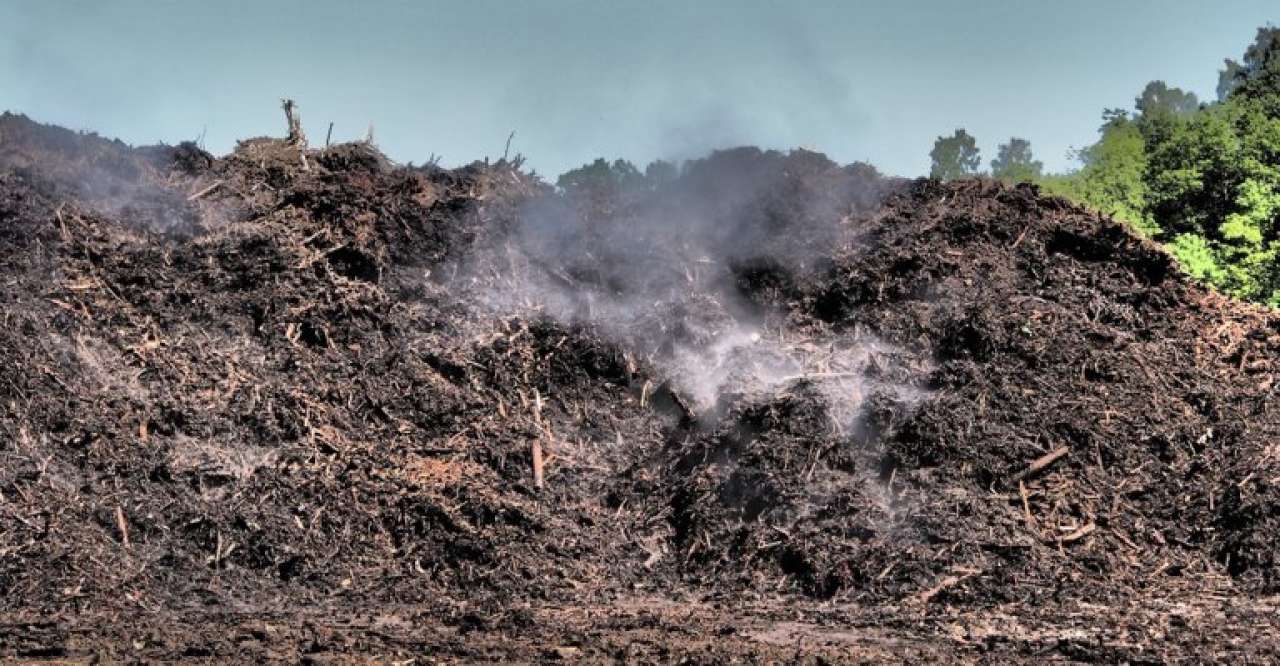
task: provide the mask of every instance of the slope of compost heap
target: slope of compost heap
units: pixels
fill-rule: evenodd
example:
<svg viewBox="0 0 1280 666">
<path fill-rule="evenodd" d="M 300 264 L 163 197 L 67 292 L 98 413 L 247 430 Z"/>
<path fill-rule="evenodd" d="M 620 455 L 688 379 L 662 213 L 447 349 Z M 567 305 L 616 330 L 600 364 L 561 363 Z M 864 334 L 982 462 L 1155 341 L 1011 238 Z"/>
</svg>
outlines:
<svg viewBox="0 0 1280 666">
<path fill-rule="evenodd" d="M 626 188 L 605 184 L 557 192 L 510 160 L 451 169 L 394 165 L 367 144 L 316 149 L 258 138 L 217 159 L 191 145 L 139 149 L 4 114 L 0 131 L 0 656 L 282 660 L 429 653 L 473 660 L 614 659 L 648 660 L 954 658 L 1147 660 L 1275 656 L 1280 482 L 1280 316 L 1219 297 L 1189 282 L 1165 253 L 1113 222 L 1025 186 L 893 180 L 807 152 L 724 151 L 687 165 L 678 178 Z"/>
</svg>

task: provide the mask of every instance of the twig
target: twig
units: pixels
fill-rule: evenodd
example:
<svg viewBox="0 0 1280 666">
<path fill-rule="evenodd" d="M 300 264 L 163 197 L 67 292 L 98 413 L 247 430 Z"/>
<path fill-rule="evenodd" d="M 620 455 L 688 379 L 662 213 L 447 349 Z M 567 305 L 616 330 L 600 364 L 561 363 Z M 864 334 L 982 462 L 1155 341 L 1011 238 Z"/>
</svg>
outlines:
<svg viewBox="0 0 1280 666">
<path fill-rule="evenodd" d="M 307 142 L 301 125 L 300 116 L 297 112 L 297 107 L 294 101 L 290 99 L 282 99 L 282 105 L 286 118 L 288 129 L 288 134 L 287 139 L 288 143 L 301 147 L 305 149 Z"/>
<path fill-rule="evenodd" d="M 950 575 L 943 578 L 939 583 L 917 595 L 915 601 L 921 605 L 926 604 L 934 597 L 943 591 L 960 583 L 980 573 L 980 570 L 970 569 L 960 571 L 960 575 Z"/>
<path fill-rule="evenodd" d="M 186 201 L 195 201 L 211 193 L 221 187 L 224 183 L 224 181 L 220 180 L 188 197 Z"/>
<path fill-rule="evenodd" d="M 510 146 L 515 134 L 514 129 L 509 135 L 504 149 L 503 160 L 506 161 L 508 157 Z"/>
<path fill-rule="evenodd" d="M 1059 543 L 1070 543 L 1081 539 L 1093 533 L 1096 529 L 1096 523 L 1089 523 L 1081 527 L 1066 535 L 1055 540 Z"/>
<path fill-rule="evenodd" d="M 1024 239 L 1031 227 L 1031 224 L 1027 224 L 1027 225 L 1019 235 L 1011 246 L 1011 249 L 1018 247 Z"/>
<path fill-rule="evenodd" d="M 68 231 L 62 214 L 62 210 L 65 205 L 65 203 L 59 205 L 55 211 L 55 215 L 59 223 L 62 239 L 63 237 L 64 242 L 69 242 L 70 236 Z"/>
<path fill-rule="evenodd" d="M 540 393 L 535 389 L 534 413 L 536 422 L 541 432 L 531 443 L 532 466 L 534 484 L 535 488 L 542 489 L 544 482 L 544 464 L 542 442 L 542 438 L 546 432 L 546 428 L 543 422 L 541 413 L 543 407 L 543 403 Z"/>
<path fill-rule="evenodd" d="M 122 543 L 126 548 L 130 547 L 130 541 L 127 523 L 122 507 L 117 505 L 115 512 L 115 516 L 118 529 L 120 533 Z"/>
<path fill-rule="evenodd" d="M 864 376 L 866 373 L 852 372 L 816 372 L 814 373 L 809 373 L 793 375 L 783 378 L 782 383 L 805 379 L 807 380 L 822 379 L 827 379 L 856 378 Z"/>
<path fill-rule="evenodd" d="M 544 479 L 544 465 L 543 452 L 541 444 L 541 436 L 534 439 L 531 445 L 533 478 L 535 488 L 540 489 L 543 487 Z"/>
<path fill-rule="evenodd" d="M 1018 483 L 1026 521 L 1029 527 L 1037 527 L 1036 522 L 1030 508 L 1028 495 L 1025 484 L 1021 479 Z"/>
<path fill-rule="evenodd" d="M 1010 484 L 1018 483 L 1032 476 L 1048 467 L 1058 460 L 1066 456 L 1069 452 L 1069 447 L 1064 446 L 1050 452 L 1032 462 L 1025 470 L 1014 476 L 1009 479 Z"/>
</svg>

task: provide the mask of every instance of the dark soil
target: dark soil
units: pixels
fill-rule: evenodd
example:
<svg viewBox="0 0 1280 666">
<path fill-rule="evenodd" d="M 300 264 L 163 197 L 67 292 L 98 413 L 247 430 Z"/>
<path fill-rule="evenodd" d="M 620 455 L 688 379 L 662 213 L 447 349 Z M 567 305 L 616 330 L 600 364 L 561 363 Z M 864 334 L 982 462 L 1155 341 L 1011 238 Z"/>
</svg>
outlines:
<svg viewBox="0 0 1280 666">
<path fill-rule="evenodd" d="M 236 661 L 632 661 L 648 663 L 946 661 L 1274 661 L 1280 649 L 1276 618 L 1280 578 L 1280 316 L 1194 286 L 1167 254 L 1110 220 L 1019 185 L 895 181 L 806 152 L 726 151 L 688 165 L 678 180 L 636 192 L 558 193 L 508 160 L 451 170 L 397 166 L 363 143 L 315 150 L 259 138 L 218 159 L 190 145 L 139 149 L 4 114 L 0 131 L 0 658 Z M 766 381 L 760 344 L 703 402 L 681 370 L 750 319 L 772 352 L 804 367 Z M 551 288 L 574 295 L 559 306 L 529 302 Z M 537 450 L 546 481 L 534 483 Z"/>
</svg>

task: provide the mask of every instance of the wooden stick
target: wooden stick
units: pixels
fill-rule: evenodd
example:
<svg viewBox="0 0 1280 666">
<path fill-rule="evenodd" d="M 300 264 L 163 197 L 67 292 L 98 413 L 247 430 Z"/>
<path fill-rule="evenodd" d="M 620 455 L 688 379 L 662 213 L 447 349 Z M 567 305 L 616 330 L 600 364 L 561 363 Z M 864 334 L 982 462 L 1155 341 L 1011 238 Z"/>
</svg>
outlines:
<svg viewBox="0 0 1280 666">
<path fill-rule="evenodd" d="M 506 145 L 504 149 L 503 160 L 507 161 L 510 147 L 515 134 L 514 129 L 507 138 Z"/>
<path fill-rule="evenodd" d="M 1039 529 L 1029 506 L 1029 497 L 1024 481 L 1019 480 L 1018 484 L 1026 520 L 1028 527 L 1036 528 Z"/>
<path fill-rule="evenodd" d="M 130 541 L 127 523 L 121 506 L 117 505 L 115 512 L 116 523 L 121 536 L 121 541 L 126 548 L 130 547 Z"/>
<path fill-rule="evenodd" d="M 1010 484 L 1017 483 L 1030 477 L 1043 470 L 1068 454 L 1070 450 L 1066 445 L 1050 452 L 1032 462 L 1025 470 L 1009 479 Z"/>
<path fill-rule="evenodd" d="M 64 241 L 69 241 L 70 237 L 62 214 L 62 210 L 65 205 L 65 203 L 59 205 L 55 211 L 55 215 L 59 223 L 60 227 L 61 235 Z"/>
<path fill-rule="evenodd" d="M 188 197 L 186 201 L 195 201 L 220 188 L 224 183 L 224 181 L 220 180 L 213 184 Z"/>
<path fill-rule="evenodd" d="M 1056 540 L 1060 543 L 1070 543 L 1081 539 L 1093 533 L 1096 529 L 1096 523 L 1089 523 Z"/>
<path fill-rule="evenodd" d="M 328 148 L 330 144 L 332 132 L 334 125 L 332 121 L 329 124 L 325 142 L 325 147 Z"/>
<path fill-rule="evenodd" d="M 782 383 L 803 379 L 825 379 L 856 378 L 864 376 L 867 373 L 853 372 L 817 372 L 813 373 L 807 373 L 794 375 L 783 378 Z"/>
<path fill-rule="evenodd" d="M 535 488 L 540 489 L 543 487 L 544 479 L 544 466 L 543 451 L 540 437 L 534 439 L 531 446 L 533 475 Z"/>
<path fill-rule="evenodd" d="M 943 591 L 968 579 L 981 572 L 977 570 L 968 569 L 961 571 L 956 571 L 961 575 L 949 575 L 945 577 L 938 583 L 934 586 L 918 594 L 914 600 L 919 604 L 926 604 L 933 598 Z"/>
<path fill-rule="evenodd" d="M 542 489 L 544 481 L 544 464 L 542 438 L 546 432 L 546 428 L 543 423 L 541 412 L 543 407 L 543 402 L 539 391 L 534 389 L 534 411 L 535 421 L 541 432 L 531 443 L 532 467 L 535 488 Z"/>
<path fill-rule="evenodd" d="M 1019 246 L 1026 236 L 1032 225 L 1028 224 L 1019 235 L 1013 244 L 1012 243 L 1011 249 Z"/>
<path fill-rule="evenodd" d="M 282 99 L 282 106 L 286 117 L 288 129 L 287 142 L 305 148 L 307 142 L 301 125 L 300 116 L 297 112 L 297 106 L 293 100 L 289 99 Z"/>
</svg>

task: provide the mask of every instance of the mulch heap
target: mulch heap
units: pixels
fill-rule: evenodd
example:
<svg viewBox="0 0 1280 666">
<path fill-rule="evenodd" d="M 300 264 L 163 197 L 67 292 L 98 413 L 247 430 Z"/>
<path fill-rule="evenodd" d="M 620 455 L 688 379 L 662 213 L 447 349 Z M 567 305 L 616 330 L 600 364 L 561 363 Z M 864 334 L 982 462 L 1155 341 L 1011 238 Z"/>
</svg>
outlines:
<svg viewBox="0 0 1280 666">
<path fill-rule="evenodd" d="M 287 141 L 254 138 L 220 159 L 189 145 L 140 149 L 4 114 L 0 131 L 0 656 L 297 660 L 425 653 L 477 660 L 568 658 L 649 660 L 949 658 L 1145 660 L 1274 656 L 1280 510 L 1280 316 L 1194 286 L 1166 253 L 1114 222 L 1023 185 L 892 180 L 806 152 L 726 151 L 689 165 L 673 183 L 587 200 L 556 191 L 508 160 L 453 169 L 395 165 L 365 143 L 315 150 Z M 683 277 L 687 254 L 658 234 L 644 242 L 679 298 L 643 309 L 623 332 L 588 316 L 555 314 L 524 296 L 532 279 L 625 299 L 615 231 L 695 206 L 719 239 L 753 238 L 703 277 Z M 673 373 L 674 348 L 646 344 L 662 335 L 699 351 L 745 317 L 744 306 L 774 347 L 806 359 L 802 373 L 761 383 L 727 377 L 710 417 Z M 568 210 L 557 233 L 584 245 L 563 267 L 526 241 L 529 215 Z"/>
</svg>

